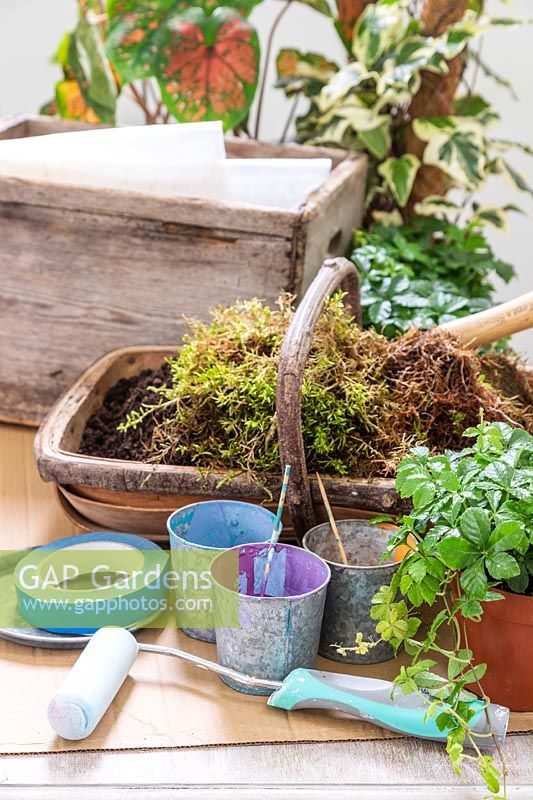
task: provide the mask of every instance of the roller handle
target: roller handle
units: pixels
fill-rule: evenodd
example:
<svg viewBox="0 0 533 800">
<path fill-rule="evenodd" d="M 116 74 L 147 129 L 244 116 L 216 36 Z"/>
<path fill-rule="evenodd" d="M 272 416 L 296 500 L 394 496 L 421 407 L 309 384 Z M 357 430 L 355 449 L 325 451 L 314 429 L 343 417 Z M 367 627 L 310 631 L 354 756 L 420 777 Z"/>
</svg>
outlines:
<svg viewBox="0 0 533 800">
<path fill-rule="evenodd" d="M 439 328 L 447 331 L 461 340 L 464 345 L 476 348 L 521 331 L 533 326 L 533 292 L 530 292 L 494 307 L 462 318 L 456 319 L 439 326 Z"/>
<path fill-rule="evenodd" d="M 270 696 L 267 702 L 271 706 L 288 710 L 303 708 L 320 708 L 341 711 L 360 719 L 401 734 L 443 742 L 447 740 L 447 732 L 439 730 L 434 717 L 426 717 L 428 704 L 419 694 L 403 695 L 399 689 L 394 691 L 392 682 L 298 668 L 289 674 L 280 688 Z M 472 731 L 483 737 L 483 747 L 491 747 L 504 742 L 509 714 L 508 709 L 490 704 L 486 715 L 483 701 L 473 701 L 479 705 L 479 711 L 470 723 Z M 493 738 L 485 735 L 492 732 Z"/>
</svg>

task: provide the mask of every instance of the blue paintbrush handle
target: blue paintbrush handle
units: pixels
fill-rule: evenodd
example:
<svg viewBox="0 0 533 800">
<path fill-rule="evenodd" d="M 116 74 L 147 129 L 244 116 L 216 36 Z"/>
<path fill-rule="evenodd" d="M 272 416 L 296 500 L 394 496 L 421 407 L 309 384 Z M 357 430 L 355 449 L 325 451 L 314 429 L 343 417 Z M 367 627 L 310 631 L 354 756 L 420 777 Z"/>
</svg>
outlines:
<svg viewBox="0 0 533 800">
<path fill-rule="evenodd" d="M 427 739 L 446 741 L 447 731 L 439 731 L 434 718 L 426 718 L 428 704 L 417 694 L 403 695 L 398 688 L 391 698 L 392 683 L 386 681 L 312 670 L 298 669 L 289 674 L 280 688 L 271 695 L 267 701 L 269 705 L 286 710 L 294 710 L 300 708 L 325 708 L 340 711 L 396 732 Z M 504 707 L 491 704 L 487 709 L 494 734 L 500 743 L 504 740 L 510 711 Z M 475 701 L 478 712 L 471 722 L 471 729 L 479 736 L 491 731 L 482 701 Z M 485 747 L 494 746 L 494 739 L 489 738 L 478 741 Z"/>
</svg>

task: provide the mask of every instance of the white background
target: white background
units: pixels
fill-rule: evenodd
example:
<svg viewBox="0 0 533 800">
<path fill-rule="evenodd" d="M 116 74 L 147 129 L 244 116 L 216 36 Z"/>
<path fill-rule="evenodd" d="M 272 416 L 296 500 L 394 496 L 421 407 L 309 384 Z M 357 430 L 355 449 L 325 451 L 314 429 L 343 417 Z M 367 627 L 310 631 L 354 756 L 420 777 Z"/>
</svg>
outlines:
<svg viewBox="0 0 533 800">
<path fill-rule="evenodd" d="M 49 59 L 63 33 L 75 24 L 76 0 L 0 0 L 0 116 L 21 112 L 35 112 L 43 102 L 51 98 L 59 72 Z M 494 103 L 502 115 L 502 121 L 494 133 L 500 136 L 524 141 L 533 147 L 533 26 L 492 31 L 484 38 L 483 57 L 493 69 L 505 75 L 512 82 L 519 101 L 514 101 L 507 93 L 482 76 L 478 79 L 478 90 Z M 514 264 L 519 277 L 512 285 L 499 289 L 497 299 L 502 300 L 533 289 L 533 201 L 526 195 L 517 196 L 504 180 L 494 179 L 484 190 L 481 201 L 487 204 L 519 203 L 525 211 L 525 215 L 512 214 L 508 233 L 491 232 L 490 237 L 498 255 Z M 296 2 L 283 19 L 274 43 L 274 53 L 282 46 L 293 46 L 306 50 L 320 52 L 342 63 L 343 52 L 330 22 L 323 16 Z M 287 104 L 280 91 L 270 88 L 266 99 L 261 136 L 267 139 L 278 137 L 287 116 Z M 263 43 L 272 20 L 281 7 L 280 0 L 266 0 L 252 13 L 252 20 L 258 27 Z M 489 1 L 489 10 L 498 15 L 533 16 L 533 2 L 524 0 L 504 5 L 494 0 Z M 515 337 L 513 344 L 533 360 L 533 329 Z M 533 159 L 517 154 L 512 160 L 533 185 Z M 135 109 L 122 101 L 119 114 L 119 122 L 134 122 L 138 119 Z M 270 63 L 269 72 L 269 88 L 273 85 L 274 73 Z"/>
</svg>

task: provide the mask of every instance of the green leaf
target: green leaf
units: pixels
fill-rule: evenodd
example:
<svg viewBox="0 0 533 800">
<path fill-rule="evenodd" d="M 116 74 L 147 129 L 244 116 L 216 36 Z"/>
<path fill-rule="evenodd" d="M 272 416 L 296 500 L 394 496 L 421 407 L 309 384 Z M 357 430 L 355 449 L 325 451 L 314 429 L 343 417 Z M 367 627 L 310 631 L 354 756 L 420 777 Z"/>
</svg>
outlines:
<svg viewBox="0 0 533 800">
<path fill-rule="evenodd" d="M 314 96 L 329 79 L 339 71 L 335 63 L 316 53 L 304 53 L 294 48 L 283 48 L 279 53 L 276 60 L 277 77 L 277 86 L 283 89 L 286 95 L 290 96 L 298 92 L 303 92 L 307 96 Z"/>
<path fill-rule="evenodd" d="M 192 8 L 173 17 L 168 21 L 168 32 L 160 51 L 155 72 L 164 102 L 175 118 L 181 121 L 222 120 L 225 130 L 232 128 L 245 118 L 253 100 L 257 84 L 259 65 L 259 44 L 256 31 L 243 17 L 228 8 L 217 8 L 210 16 L 198 8 Z"/>
<path fill-rule="evenodd" d="M 382 160 L 389 151 L 391 146 L 390 121 L 389 117 L 379 116 L 380 122 L 378 126 L 369 130 L 362 130 L 358 131 L 358 138 L 362 141 L 365 146 L 375 157 Z"/>
<path fill-rule="evenodd" d="M 484 133 L 482 125 L 476 120 L 470 117 L 415 118 L 412 128 L 419 139 L 428 142 L 423 154 L 423 162 L 437 167 L 452 177 L 458 185 L 468 188 L 475 188 L 482 182 L 486 165 Z"/>
<path fill-rule="evenodd" d="M 423 483 L 419 485 L 413 494 L 413 504 L 416 509 L 426 508 L 434 500 L 435 494 L 435 490 L 433 484 L 429 483 Z"/>
<path fill-rule="evenodd" d="M 425 562 L 428 574 L 432 575 L 434 577 L 439 581 L 444 580 L 445 576 L 445 568 L 441 561 L 436 558 L 431 557 L 425 559 Z"/>
<path fill-rule="evenodd" d="M 506 582 L 511 590 L 512 591 L 519 594 L 524 594 L 527 590 L 529 585 L 530 579 L 529 572 L 523 564 L 520 564 L 520 574 L 512 578 L 508 578 Z"/>
<path fill-rule="evenodd" d="M 465 668 L 470 664 L 472 657 L 472 652 L 468 649 L 465 648 L 460 650 L 455 654 L 451 655 L 448 664 L 448 676 L 449 680 L 453 680 L 462 673 Z"/>
<path fill-rule="evenodd" d="M 391 302 L 387 300 L 379 301 L 371 305 L 368 310 L 368 314 L 370 319 L 374 325 L 378 326 L 389 318 L 392 308 Z"/>
<path fill-rule="evenodd" d="M 363 84 L 377 74 L 369 71 L 361 64 L 357 62 L 352 62 L 341 68 L 329 81 L 329 82 L 322 90 L 317 100 L 318 107 L 323 112 L 333 109 L 338 112 L 338 102 Z M 360 108 L 366 109 L 368 113 L 371 113 L 367 106 L 366 106 L 356 98 L 353 98 Z"/>
<path fill-rule="evenodd" d="M 531 196 L 533 196 L 533 190 L 529 185 L 525 177 L 504 159 L 500 159 L 503 173 L 508 177 L 512 185 L 520 191 L 527 193 Z"/>
<path fill-rule="evenodd" d="M 412 560 L 410 559 L 408 570 L 409 574 L 415 581 L 419 583 L 426 575 L 426 566 L 423 558 L 413 558 Z"/>
<path fill-rule="evenodd" d="M 457 124 L 455 118 L 450 116 L 446 117 L 420 117 L 413 120 L 413 130 L 417 137 L 423 141 L 428 142 L 445 133 L 453 133 L 457 128 Z"/>
<path fill-rule="evenodd" d="M 481 775 L 483 778 L 489 791 L 495 796 L 500 790 L 500 781 L 499 772 L 496 767 L 492 756 L 482 756 L 479 760 L 479 767 Z"/>
<path fill-rule="evenodd" d="M 509 489 L 511 485 L 513 471 L 510 466 L 498 461 L 490 463 L 484 471 L 483 477 L 491 481 L 505 489 Z"/>
<path fill-rule="evenodd" d="M 489 573 L 494 579 L 503 580 L 520 575 L 520 567 L 515 558 L 505 552 L 496 552 L 486 557 L 486 566 Z"/>
<path fill-rule="evenodd" d="M 430 217 L 439 216 L 447 217 L 449 215 L 456 216 L 462 210 L 461 207 L 446 198 L 435 195 L 430 195 L 423 200 L 415 204 L 414 210 L 417 215 Z"/>
<path fill-rule="evenodd" d="M 461 575 L 460 582 L 461 586 L 470 597 L 470 598 L 479 600 L 483 598 L 486 593 L 488 586 L 487 579 L 483 563 L 483 559 L 480 559 L 464 570 Z"/>
<path fill-rule="evenodd" d="M 475 131 L 457 131 L 448 136 L 444 134 L 437 136 L 429 142 L 424 151 L 423 158 L 424 163 L 435 166 L 445 172 L 459 185 L 468 188 L 475 188 L 480 185 L 484 177 L 485 158 L 483 150 L 483 141 Z"/>
<path fill-rule="evenodd" d="M 476 618 L 482 615 L 483 609 L 479 601 L 473 598 L 468 599 L 464 596 L 461 596 L 459 603 L 459 607 L 463 616 L 466 618 Z"/>
<path fill-rule="evenodd" d="M 462 534 L 467 540 L 475 545 L 480 549 L 484 548 L 488 542 L 491 530 L 491 523 L 489 514 L 486 510 L 479 508 L 468 508 L 460 517 L 458 526 Z"/>
<path fill-rule="evenodd" d="M 426 575 L 425 579 L 420 584 L 422 596 L 426 603 L 432 606 L 436 599 L 436 596 L 440 588 L 440 583 L 437 579 L 430 575 Z"/>
<path fill-rule="evenodd" d="M 492 206 L 481 206 L 476 209 L 475 214 L 472 220 L 491 225 L 493 227 L 504 231 L 508 229 L 507 222 L 507 216 L 503 208 Z"/>
<path fill-rule="evenodd" d="M 160 51 L 164 44 L 175 16 L 194 7 L 203 10 L 207 15 L 212 13 L 221 5 L 215 0 L 195 0 L 194 5 L 188 0 L 107 0 L 108 28 L 106 44 L 107 51 L 118 74 L 124 83 L 152 76 L 157 72 Z M 223 6 L 234 10 L 246 17 L 261 0 L 224 0 Z"/>
<path fill-rule="evenodd" d="M 166 21 L 169 14 L 186 7 L 186 3 L 173 0 L 107 0 L 108 28 L 106 43 L 106 50 L 122 82 L 126 83 L 153 75 L 153 67 L 163 39 L 166 34 Z"/>
<path fill-rule="evenodd" d="M 104 49 L 100 32 L 97 27 L 89 23 L 83 16 L 69 39 L 68 61 L 83 97 L 88 106 L 93 110 L 102 122 L 110 124 L 115 124 L 116 105 L 118 94 L 118 89 L 107 57 Z"/>
<path fill-rule="evenodd" d="M 505 521 L 496 526 L 490 537 L 489 544 L 493 552 L 501 552 L 515 549 L 525 553 L 528 545 L 528 541 L 524 531 L 524 524 L 518 521 Z"/>
<path fill-rule="evenodd" d="M 416 175 L 420 166 L 420 160 L 414 155 L 408 154 L 397 158 L 388 158 L 378 167 L 378 171 L 384 178 L 399 206 L 401 207 L 405 206 L 410 195 Z"/>
<path fill-rule="evenodd" d="M 467 683 L 474 683 L 481 680 L 484 676 L 486 672 L 487 668 L 487 664 L 481 663 L 476 665 L 461 676 L 463 680 Z"/>
<path fill-rule="evenodd" d="M 452 715 L 445 712 L 441 712 L 436 718 L 435 721 L 440 731 L 443 732 L 446 730 L 454 727 L 456 723 L 454 718 Z"/>
<path fill-rule="evenodd" d="M 438 543 L 436 547 L 437 553 L 447 566 L 453 569 L 461 569 L 466 567 L 473 563 L 473 562 L 479 554 L 478 548 L 470 542 L 458 536 L 450 536 Z"/>
<path fill-rule="evenodd" d="M 354 32 L 352 46 L 352 52 L 356 60 L 367 66 L 373 66 L 379 58 L 385 51 L 404 37 L 410 21 L 408 12 L 399 4 L 375 4 L 371 3 L 366 6 L 357 23 Z"/>
<path fill-rule="evenodd" d="M 52 63 L 58 64 L 64 68 L 69 68 L 69 53 L 71 34 L 71 32 L 65 33 L 58 46 L 52 58 Z"/>
<path fill-rule="evenodd" d="M 396 482 L 396 488 L 402 498 L 411 497 L 419 486 L 423 483 L 427 482 L 430 476 L 427 471 L 417 464 L 410 464 L 408 465 L 400 466 L 397 473 Z"/>
<path fill-rule="evenodd" d="M 448 70 L 446 63 L 442 57 L 438 54 L 436 44 L 437 40 L 418 36 L 412 36 L 399 43 L 398 47 L 385 62 L 381 69 L 376 89 L 378 95 L 388 104 L 400 105 L 404 102 L 409 102 L 419 89 L 421 84 L 420 70 L 424 69 L 444 75 Z"/>
<path fill-rule="evenodd" d="M 420 584 L 414 583 L 407 592 L 407 596 L 411 604 L 416 607 L 420 606 L 423 602 L 424 598 Z"/>
<path fill-rule="evenodd" d="M 470 93 L 455 99 L 454 104 L 455 113 L 459 116 L 472 116 L 476 117 L 481 115 L 492 107 L 481 96 Z"/>
</svg>

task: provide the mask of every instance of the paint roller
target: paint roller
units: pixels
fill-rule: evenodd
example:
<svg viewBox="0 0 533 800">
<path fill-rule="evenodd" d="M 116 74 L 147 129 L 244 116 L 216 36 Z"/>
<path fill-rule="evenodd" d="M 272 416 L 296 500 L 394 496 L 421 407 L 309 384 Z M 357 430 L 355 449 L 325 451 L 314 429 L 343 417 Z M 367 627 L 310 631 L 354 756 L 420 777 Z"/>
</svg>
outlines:
<svg viewBox="0 0 533 800">
<path fill-rule="evenodd" d="M 175 657 L 224 676 L 245 687 L 271 691 L 267 702 L 270 706 L 290 711 L 302 708 L 325 709 L 342 712 L 398 733 L 441 742 L 446 742 L 446 733 L 439 730 L 433 718 L 426 718 L 428 703 L 418 694 L 404 695 L 388 681 L 301 668 L 294 670 L 282 681 L 273 681 L 248 675 L 177 649 L 158 645 L 139 643 L 128 630 L 119 628 L 102 628 L 93 635 L 48 706 L 48 719 L 54 731 L 64 739 L 79 740 L 90 735 L 99 723 L 127 676 L 139 652 L 146 652 Z M 487 706 L 479 699 L 473 702 L 476 713 L 471 722 L 471 732 L 479 747 L 493 748 L 504 743 L 510 710 L 492 703 Z"/>
</svg>

